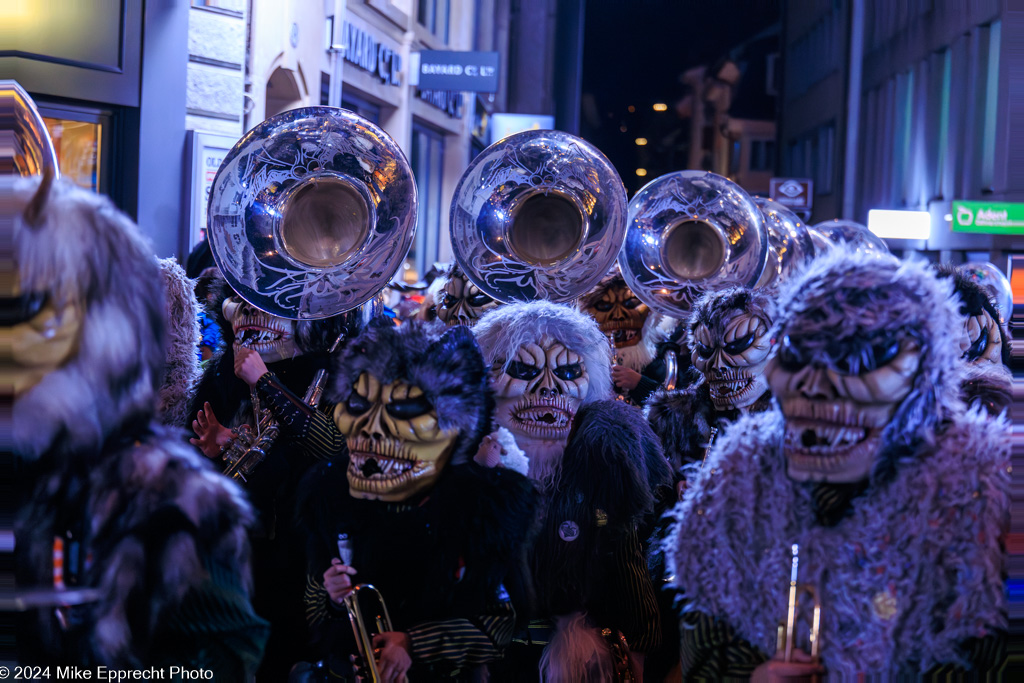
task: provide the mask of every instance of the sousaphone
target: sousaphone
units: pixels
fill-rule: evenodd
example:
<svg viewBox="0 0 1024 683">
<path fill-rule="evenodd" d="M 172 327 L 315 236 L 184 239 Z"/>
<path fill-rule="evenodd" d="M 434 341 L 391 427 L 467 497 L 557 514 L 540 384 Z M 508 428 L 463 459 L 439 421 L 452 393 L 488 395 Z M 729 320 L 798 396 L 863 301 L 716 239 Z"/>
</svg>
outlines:
<svg viewBox="0 0 1024 683">
<path fill-rule="evenodd" d="M 243 299 L 268 314 L 296 321 L 328 318 L 358 307 L 382 291 L 403 262 L 413 241 L 417 204 L 416 187 L 408 160 L 393 139 L 373 123 L 347 110 L 329 107 L 308 107 L 288 111 L 265 120 L 239 140 L 224 159 L 214 181 L 208 208 L 209 240 L 214 259 L 230 285 Z"/>
<path fill-rule="evenodd" d="M 754 197 L 755 202 L 761 211 L 768 236 L 769 248 L 769 257 L 765 268 L 755 287 L 771 290 L 777 290 L 779 285 L 814 258 L 816 251 L 812 235 L 806 226 L 797 215 L 780 203 L 763 197 Z"/>
<path fill-rule="evenodd" d="M 454 255 L 468 278 L 485 294 L 501 302 L 540 300 L 562 303 L 572 301 L 598 284 L 616 259 L 625 232 L 626 194 L 620 177 L 605 156 L 584 140 L 560 131 L 538 130 L 512 134 L 487 148 L 473 160 L 461 179 L 453 198 L 450 215 L 450 233 Z"/>
<path fill-rule="evenodd" d="M 694 301 L 706 292 L 732 285 L 756 287 L 767 262 L 769 240 L 761 213 L 754 201 L 742 188 L 722 176 L 703 171 L 679 171 L 658 178 L 644 186 L 629 203 L 628 227 L 619 262 L 625 280 L 634 294 L 652 308 L 668 316 L 682 320 L 687 317 Z"/>
</svg>

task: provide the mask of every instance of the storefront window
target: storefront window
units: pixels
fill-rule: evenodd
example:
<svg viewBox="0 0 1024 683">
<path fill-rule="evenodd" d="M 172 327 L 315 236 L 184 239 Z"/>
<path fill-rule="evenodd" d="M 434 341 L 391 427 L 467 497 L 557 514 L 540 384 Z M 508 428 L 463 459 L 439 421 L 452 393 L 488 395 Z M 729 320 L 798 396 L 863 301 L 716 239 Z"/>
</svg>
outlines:
<svg viewBox="0 0 1024 683">
<path fill-rule="evenodd" d="M 58 159 L 61 175 L 83 188 L 100 192 L 100 176 L 103 127 L 101 123 L 48 117 L 44 116 L 44 121 L 49 131 Z"/>
<path fill-rule="evenodd" d="M 419 207 L 417 219 L 417 231 L 413 247 L 410 251 L 407 261 L 409 267 L 405 271 L 407 280 L 415 281 L 423 277 L 429 270 L 438 257 L 441 226 L 441 212 L 444 146 L 444 140 L 442 135 L 430 129 L 414 124 L 412 145 L 411 164 L 416 180 L 419 199 Z"/>
<path fill-rule="evenodd" d="M 381 107 L 347 92 L 342 93 L 341 107 L 349 110 L 380 126 Z"/>
</svg>

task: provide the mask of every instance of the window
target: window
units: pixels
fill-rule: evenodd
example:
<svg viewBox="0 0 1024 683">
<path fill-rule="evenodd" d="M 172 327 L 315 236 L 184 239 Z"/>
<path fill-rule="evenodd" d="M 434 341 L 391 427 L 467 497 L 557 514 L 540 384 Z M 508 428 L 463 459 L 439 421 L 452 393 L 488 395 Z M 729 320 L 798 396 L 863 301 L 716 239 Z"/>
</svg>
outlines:
<svg viewBox="0 0 1024 683">
<path fill-rule="evenodd" d="M 833 187 L 835 132 L 835 124 L 831 122 L 808 132 L 789 144 L 787 149 L 788 165 L 787 175 L 798 177 L 806 177 L 813 180 L 815 195 L 831 194 Z M 767 161 L 770 156 L 774 166 L 774 142 L 762 141 L 764 148 L 764 157 Z"/>
<path fill-rule="evenodd" d="M 752 171 L 770 171 L 774 170 L 775 162 L 775 142 L 772 140 L 751 140 L 749 169 Z"/>
<path fill-rule="evenodd" d="M 81 187 L 97 192 L 107 192 L 106 172 L 110 163 L 106 153 L 109 143 L 107 139 L 110 129 L 110 113 L 60 107 L 39 103 L 39 109 L 47 128 L 55 149 L 61 175 Z"/>
<path fill-rule="evenodd" d="M 449 18 L 450 0 L 418 0 L 418 22 L 446 44 L 449 39 Z"/>
<path fill-rule="evenodd" d="M 381 107 L 352 94 L 344 89 L 342 96 L 341 107 L 349 110 L 368 120 L 377 125 L 380 125 Z"/>
<path fill-rule="evenodd" d="M 416 237 L 407 259 L 408 268 L 415 268 L 414 280 L 422 278 L 436 260 L 439 252 L 439 241 L 441 229 L 444 140 L 442 135 L 428 128 L 414 123 L 411 156 L 411 166 L 416 179 L 419 202 Z"/>
</svg>

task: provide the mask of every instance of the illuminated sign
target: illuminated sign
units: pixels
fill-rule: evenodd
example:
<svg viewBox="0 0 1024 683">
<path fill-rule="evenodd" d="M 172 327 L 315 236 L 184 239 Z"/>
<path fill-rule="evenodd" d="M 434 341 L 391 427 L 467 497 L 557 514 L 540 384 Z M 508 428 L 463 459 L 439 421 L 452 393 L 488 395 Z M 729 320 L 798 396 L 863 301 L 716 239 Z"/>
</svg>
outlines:
<svg viewBox="0 0 1024 683">
<path fill-rule="evenodd" d="M 491 93 L 498 92 L 499 52 L 468 52 L 424 50 L 419 52 L 418 86 L 424 90 L 469 91 Z"/>
<path fill-rule="evenodd" d="M 963 201 L 958 200 L 952 202 L 952 230 L 956 232 L 963 232 L 993 234 L 1024 234 L 1024 203 L 1008 203 L 977 201 Z"/>
<path fill-rule="evenodd" d="M 931 217 L 929 212 L 925 211 L 895 210 L 870 210 L 868 214 L 868 229 L 878 237 L 893 239 L 913 239 L 926 240 L 930 237 L 931 225 Z"/>
</svg>

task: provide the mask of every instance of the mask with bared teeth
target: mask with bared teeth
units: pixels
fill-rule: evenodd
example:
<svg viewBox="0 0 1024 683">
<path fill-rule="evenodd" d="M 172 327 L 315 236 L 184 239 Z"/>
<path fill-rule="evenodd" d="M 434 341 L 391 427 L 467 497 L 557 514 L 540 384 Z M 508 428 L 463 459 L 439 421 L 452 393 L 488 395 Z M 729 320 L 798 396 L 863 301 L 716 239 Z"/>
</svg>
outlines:
<svg viewBox="0 0 1024 683">
<path fill-rule="evenodd" d="M 462 325 L 473 326 L 485 312 L 499 305 L 499 302 L 483 292 L 465 276 L 463 272 L 457 266 L 453 266 L 441 290 L 438 295 L 435 309 L 438 319 L 449 326 Z"/>
<path fill-rule="evenodd" d="M 693 364 L 707 382 L 712 402 L 717 410 L 744 410 L 756 402 L 769 390 L 764 374 L 772 347 L 769 331 L 771 324 L 768 298 L 761 292 L 740 287 L 734 287 L 706 294 L 695 303 L 688 322 L 688 340 Z"/>
<path fill-rule="evenodd" d="M 512 432 L 518 444 L 530 459 L 530 477 L 539 480 L 548 480 L 554 476 L 576 413 L 581 405 L 610 397 L 611 387 L 609 344 L 593 319 L 569 306 L 537 301 L 504 305 L 486 314 L 474 329 L 491 371 L 491 383 L 496 395 L 495 422 Z"/>
<path fill-rule="evenodd" d="M 937 280 L 925 264 L 902 263 L 889 256 L 858 255 L 844 252 L 830 255 L 815 263 L 783 293 L 773 332 L 779 347 L 766 372 L 770 388 L 785 418 L 784 450 L 789 476 L 795 480 L 853 484 L 887 475 L 938 427 L 945 412 L 956 409 L 957 378 L 963 366 L 952 312 L 956 306 L 948 283 Z"/>
<path fill-rule="evenodd" d="M 621 276 L 617 274 L 604 279 L 585 300 L 584 308 L 598 323 L 603 334 L 611 337 L 617 349 L 636 345 L 641 341 L 645 324 L 651 313 L 649 307 L 637 298 Z"/>
<path fill-rule="evenodd" d="M 228 296 L 221 305 L 224 317 L 231 327 L 233 335 L 233 344 L 236 354 L 241 347 L 254 349 L 267 364 L 294 357 L 302 354 L 295 342 L 295 325 L 294 321 L 269 315 L 236 296 Z"/>
<path fill-rule="evenodd" d="M 397 328 L 386 320 L 377 320 L 354 338 L 336 360 L 336 380 L 331 394 L 336 402 L 334 421 L 347 440 L 350 455 L 347 472 L 350 494 L 356 498 L 396 502 L 407 500 L 431 489 L 448 465 L 465 463 L 477 450 L 484 435 L 489 431 L 493 402 L 482 357 L 471 332 L 459 326 L 444 332 L 443 324 L 409 321 Z"/>
</svg>

